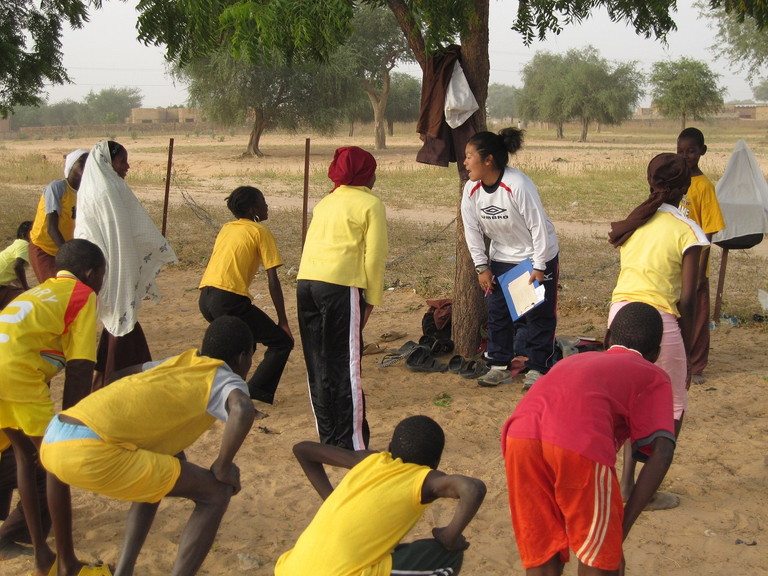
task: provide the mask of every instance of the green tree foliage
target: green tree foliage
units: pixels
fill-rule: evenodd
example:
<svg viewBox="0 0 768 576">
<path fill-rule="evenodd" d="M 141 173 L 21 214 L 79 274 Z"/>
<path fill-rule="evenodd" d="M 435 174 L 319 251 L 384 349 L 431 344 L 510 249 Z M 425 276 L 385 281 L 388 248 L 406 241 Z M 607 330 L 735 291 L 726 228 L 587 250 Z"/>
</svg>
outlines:
<svg viewBox="0 0 768 576">
<path fill-rule="evenodd" d="M 246 153 L 257 156 L 264 156 L 258 144 L 265 130 L 278 127 L 294 131 L 305 125 L 320 132 L 329 133 L 345 115 L 345 108 L 351 96 L 360 90 L 348 68 L 340 68 L 331 63 L 323 65 L 308 63 L 289 66 L 278 58 L 252 63 L 235 57 L 227 50 L 222 49 L 206 57 L 200 57 L 183 66 L 177 65 L 174 73 L 188 84 L 191 103 L 205 109 L 212 120 L 227 126 L 250 123 L 251 133 Z"/>
<path fill-rule="evenodd" d="M 391 72 L 397 63 L 411 60 L 409 48 L 395 18 L 389 10 L 374 6 L 361 6 L 355 12 L 355 16 L 352 22 L 353 29 L 348 41 L 341 50 L 345 54 L 343 58 L 349 62 L 364 91 L 368 97 L 373 113 L 375 149 L 386 149 L 386 138 L 385 115 L 391 88 Z"/>
<path fill-rule="evenodd" d="M 518 107 L 517 102 L 519 95 L 519 89 L 513 86 L 496 83 L 489 85 L 486 105 L 487 115 L 492 118 L 504 121 L 508 119 L 511 121 L 513 118 L 518 116 Z"/>
<path fill-rule="evenodd" d="M 141 107 L 143 97 L 139 88 L 112 88 L 101 89 L 98 93 L 91 92 L 80 102 L 66 100 L 52 104 L 44 103 L 38 106 L 20 106 L 14 109 L 12 124 L 15 128 L 38 126 L 63 126 L 120 123 L 131 115 L 131 109 Z"/>
<path fill-rule="evenodd" d="M 0 5 L 0 113 L 5 118 L 15 106 L 40 104 L 42 100 L 40 96 L 46 83 L 63 84 L 68 82 L 69 78 L 62 64 L 61 38 L 62 24 L 66 23 L 73 28 L 80 28 L 88 19 L 88 6 L 100 7 L 100 0 L 64 0 L 37 2 L 29 0 L 4 0 Z"/>
<path fill-rule="evenodd" d="M 537 52 L 531 60 L 523 69 L 523 85 L 519 95 L 518 104 L 521 117 L 525 120 L 530 120 L 555 123 L 557 138 L 563 138 L 563 124 L 570 119 L 570 114 L 566 108 L 565 101 L 567 96 L 565 83 L 556 81 L 565 77 L 568 72 L 564 55 L 554 54 L 547 52 Z"/>
<path fill-rule="evenodd" d="M 763 102 L 768 102 L 768 78 L 763 78 L 760 82 L 753 86 L 752 87 L 753 95 L 756 100 Z"/>
<path fill-rule="evenodd" d="M 580 141 L 586 141 L 590 122 L 612 125 L 618 124 L 631 117 L 642 93 L 642 77 L 634 62 L 618 64 L 614 67 L 591 47 L 580 50 L 571 50 L 564 56 L 545 52 L 536 54 L 523 70 L 524 85 L 520 94 L 520 110 L 522 118 L 555 123 L 558 138 L 563 138 L 563 124 L 572 119 L 579 119 L 582 127 Z"/>
<path fill-rule="evenodd" d="M 392 73 L 391 88 L 388 105 L 385 116 L 387 121 L 389 134 L 393 135 L 395 122 L 415 122 L 419 119 L 420 109 L 421 80 L 406 73 Z"/>
<path fill-rule="evenodd" d="M 650 79 L 653 104 L 663 116 L 671 118 L 681 118 L 681 128 L 685 128 L 688 119 L 700 120 L 721 110 L 723 106 L 723 95 L 726 90 L 718 85 L 719 75 L 715 73 L 703 62 L 683 57 L 676 61 L 663 61 L 654 63 Z"/>
<path fill-rule="evenodd" d="M 739 15 L 727 11 L 723 8 L 707 11 L 704 3 L 700 2 L 696 4 L 705 16 L 711 20 L 716 40 L 712 45 L 712 50 L 717 56 L 727 59 L 734 68 L 738 70 L 746 71 L 748 79 L 752 80 L 761 73 L 768 73 L 768 27 L 761 27 L 756 19 L 748 15 Z"/>
<path fill-rule="evenodd" d="M 131 109 L 141 107 L 143 97 L 140 89 L 135 87 L 112 87 L 100 90 L 97 94 L 91 90 L 84 100 L 86 117 L 83 124 L 104 124 L 121 122 L 126 118 L 131 116 Z"/>
</svg>

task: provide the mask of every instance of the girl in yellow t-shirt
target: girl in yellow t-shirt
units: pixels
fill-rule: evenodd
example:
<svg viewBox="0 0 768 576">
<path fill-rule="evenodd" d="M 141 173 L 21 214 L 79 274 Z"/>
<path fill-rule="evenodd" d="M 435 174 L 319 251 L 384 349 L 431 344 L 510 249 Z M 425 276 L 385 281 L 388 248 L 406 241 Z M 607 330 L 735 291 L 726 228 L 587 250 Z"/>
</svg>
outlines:
<svg viewBox="0 0 768 576">
<path fill-rule="evenodd" d="M 248 387 L 251 398 L 272 404 L 276 390 L 294 343 L 286 315 L 282 290 L 277 270 L 283 263 L 279 254 L 274 237 L 268 228 L 261 223 L 268 219 L 268 206 L 261 191 L 251 186 L 242 186 L 235 189 L 226 200 L 228 208 L 237 219 L 224 225 L 217 236 L 211 257 L 200 284 L 199 309 L 209 323 L 221 316 L 237 316 L 247 323 L 251 330 L 255 342 L 266 346 L 264 358 L 248 381 Z M 249 285 L 261 266 L 266 270 L 270 295 L 278 317 L 277 324 L 263 311 L 253 304 L 249 289 Z"/>
<path fill-rule="evenodd" d="M 624 220 L 612 223 L 608 241 L 620 248 L 621 267 L 617 284 L 613 292 L 608 322 L 612 321 L 619 309 L 630 302 L 642 302 L 655 307 L 661 315 L 664 327 L 660 353 L 656 364 L 667 372 L 672 384 L 675 433 L 679 434 L 687 404 L 687 391 L 690 381 L 690 355 L 696 304 L 696 291 L 700 253 L 703 247 L 710 244 L 699 226 L 680 212 L 677 208 L 691 181 L 690 169 L 684 156 L 667 153 L 655 156 L 649 164 L 647 175 L 651 195 Z M 635 463 L 630 450 L 625 445 L 623 474 L 621 484 L 623 498 L 628 498 L 633 487 Z"/>
</svg>

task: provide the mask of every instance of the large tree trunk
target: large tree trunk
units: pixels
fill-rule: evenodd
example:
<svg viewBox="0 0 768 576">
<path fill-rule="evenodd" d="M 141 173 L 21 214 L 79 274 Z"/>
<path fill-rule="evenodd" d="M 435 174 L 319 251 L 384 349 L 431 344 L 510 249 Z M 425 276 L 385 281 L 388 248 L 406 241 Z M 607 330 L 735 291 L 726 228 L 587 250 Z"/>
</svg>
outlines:
<svg viewBox="0 0 768 576">
<path fill-rule="evenodd" d="M 579 142 L 586 142 L 587 140 L 588 131 L 589 123 L 589 119 L 583 116 L 581 120 L 582 128 L 580 137 Z"/>
<path fill-rule="evenodd" d="M 246 153 L 253 156 L 260 157 L 264 156 L 259 147 L 260 138 L 263 133 L 266 126 L 266 122 L 264 118 L 262 110 L 258 109 L 254 111 L 254 120 L 251 131 Z"/>
<path fill-rule="evenodd" d="M 473 264 L 466 245 L 460 210 L 457 210 L 456 257 L 456 271 L 454 285 L 452 327 L 456 353 L 470 357 L 476 353 L 479 342 L 479 330 L 486 316 L 485 305 L 483 295 L 478 286 Z M 486 129 L 485 105 L 487 98 L 490 65 L 488 53 L 489 31 L 488 27 L 489 13 L 489 0 L 474 0 L 476 18 L 471 21 L 469 32 L 461 38 L 462 48 L 462 58 L 465 75 L 479 105 L 479 109 L 473 116 L 480 130 Z M 386 0 L 404 33 L 415 59 L 419 63 L 422 70 L 426 69 L 427 61 L 425 44 L 421 32 L 415 23 L 404 0 Z M 465 182 L 460 158 L 458 166 L 459 184 L 457 202 L 460 206 L 461 193 Z"/>
<path fill-rule="evenodd" d="M 456 268 L 453 299 L 452 329 L 456 353 L 466 357 L 471 357 L 476 354 L 480 339 L 480 328 L 487 316 L 483 294 L 479 288 L 473 263 L 466 244 L 460 209 L 461 195 L 464 186 L 461 151 L 457 151 L 460 181 L 458 199 L 456 245 Z M 486 129 L 485 105 L 487 98 L 490 65 L 488 51 L 488 32 L 489 0 L 474 0 L 477 19 L 473 21 L 469 32 L 462 40 L 462 65 L 469 84 L 479 105 L 479 110 L 475 113 L 474 118 L 480 131 Z"/>
<path fill-rule="evenodd" d="M 381 90 L 376 90 L 374 86 L 373 82 L 364 82 L 364 89 L 369 98 L 372 106 L 374 118 L 374 134 L 375 150 L 386 150 L 386 122 L 385 115 L 390 87 L 390 77 L 388 71 L 383 74 L 383 86 Z"/>
<path fill-rule="evenodd" d="M 685 112 L 683 112 L 681 122 L 681 131 L 685 129 L 686 127 L 687 120 L 687 116 Z"/>
<path fill-rule="evenodd" d="M 563 139 L 564 137 L 563 123 L 559 121 L 556 125 L 556 138 L 559 139 Z"/>
</svg>

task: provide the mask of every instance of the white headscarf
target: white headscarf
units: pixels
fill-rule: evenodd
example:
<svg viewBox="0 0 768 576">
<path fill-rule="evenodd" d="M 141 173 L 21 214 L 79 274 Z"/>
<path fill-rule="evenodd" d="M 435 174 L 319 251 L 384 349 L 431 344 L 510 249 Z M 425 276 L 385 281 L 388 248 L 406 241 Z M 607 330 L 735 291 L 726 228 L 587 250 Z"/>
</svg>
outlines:
<svg viewBox="0 0 768 576">
<path fill-rule="evenodd" d="M 84 155 L 88 154 L 88 150 L 82 149 L 77 149 L 67 155 L 65 159 L 64 172 L 64 178 L 67 179 L 75 163 Z"/>
<path fill-rule="evenodd" d="M 134 329 L 141 300 L 145 298 L 159 301 L 160 293 L 154 280 L 163 264 L 177 262 L 176 255 L 127 184 L 113 169 L 107 141 L 100 141 L 91 151 L 84 172 L 78 195 L 77 216 L 74 237 L 90 240 L 101 248 L 107 261 L 107 271 L 103 287 L 99 295 L 99 316 L 107 331 L 114 336 L 123 336 Z"/>
</svg>

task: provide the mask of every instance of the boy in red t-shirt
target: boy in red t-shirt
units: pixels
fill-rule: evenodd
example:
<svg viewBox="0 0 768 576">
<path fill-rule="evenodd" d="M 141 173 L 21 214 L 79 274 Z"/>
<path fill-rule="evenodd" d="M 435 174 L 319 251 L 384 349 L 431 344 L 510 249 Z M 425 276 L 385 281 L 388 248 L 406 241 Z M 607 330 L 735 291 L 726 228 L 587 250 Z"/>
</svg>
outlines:
<svg viewBox="0 0 768 576">
<path fill-rule="evenodd" d="M 521 560 L 528 574 L 559 576 L 572 548 L 579 561 L 579 574 L 607 574 L 623 566 L 622 543 L 634 522 L 656 491 L 671 464 L 675 443 L 671 385 L 667 372 L 652 364 L 659 352 L 663 321 L 654 307 L 636 302 L 628 304 L 618 312 L 611 326 L 608 352 L 589 352 L 569 357 L 558 363 L 527 393 L 505 424 L 502 435 L 512 520 Z M 635 458 L 647 461 L 624 507 L 615 470 L 616 452 L 628 438 L 631 442 Z"/>
</svg>

